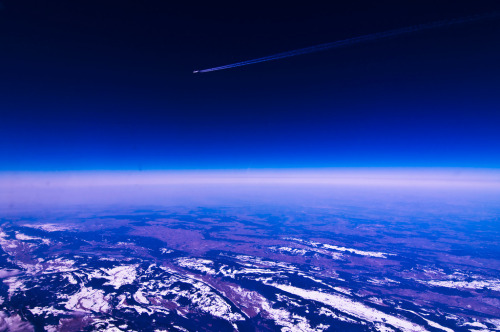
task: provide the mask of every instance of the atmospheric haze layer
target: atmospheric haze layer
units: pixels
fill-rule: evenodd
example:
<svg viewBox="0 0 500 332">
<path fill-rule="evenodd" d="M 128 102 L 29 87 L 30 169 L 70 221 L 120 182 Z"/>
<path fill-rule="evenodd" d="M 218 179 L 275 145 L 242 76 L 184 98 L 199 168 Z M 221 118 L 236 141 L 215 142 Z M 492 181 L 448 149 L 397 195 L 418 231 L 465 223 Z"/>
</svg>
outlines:
<svg viewBox="0 0 500 332">
<path fill-rule="evenodd" d="M 329 169 L 318 169 L 217 170 L 165 171 L 96 171 L 36 172 L 3 172 L 0 176 L 0 195 L 3 208 L 22 205 L 69 204 L 85 204 L 92 203 L 102 205 L 123 203 L 135 205 L 169 204 L 173 201 L 196 202 L 197 198 L 203 201 L 217 201 L 216 196 L 221 199 L 220 203 L 228 203 L 228 199 L 248 199 L 252 197 L 258 201 L 273 199 L 269 196 L 270 192 L 278 193 L 275 199 L 279 200 L 294 193 L 299 195 L 305 191 L 322 193 L 348 191 L 353 193 L 380 190 L 411 192 L 416 190 L 422 192 L 451 191 L 492 194 L 500 191 L 500 171 L 493 169 L 478 169 L 444 168 L 438 169 L 370 168 L 345 168 Z"/>
</svg>

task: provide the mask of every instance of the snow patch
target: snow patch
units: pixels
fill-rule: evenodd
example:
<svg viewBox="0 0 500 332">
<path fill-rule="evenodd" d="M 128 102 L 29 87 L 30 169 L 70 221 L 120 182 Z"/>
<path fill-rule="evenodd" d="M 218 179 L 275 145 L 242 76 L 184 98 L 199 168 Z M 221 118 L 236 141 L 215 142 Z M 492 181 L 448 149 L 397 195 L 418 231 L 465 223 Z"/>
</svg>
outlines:
<svg viewBox="0 0 500 332">
<path fill-rule="evenodd" d="M 355 249 L 337 246 L 333 245 L 323 244 L 322 248 L 339 251 L 351 253 L 364 256 L 379 258 L 388 258 L 386 257 L 393 254 L 390 254 L 379 252 L 366 251 Z"/>
<path fill-rule="evenodd" d="M 119 266 L 109 269 L 100 269 L 108 275 L 101 276 L 99 277 L 103 278 L 110 280 L 103 285 L 110 285 L 115 287 L 115 289 L 119 289 L 122 285 L 131 284 L 134 282 L 137 276 L 137 272 L 136 270 L 138 265 L 122 265 L 124 266 Z"/>
<path fill-rule="evenodd" d="M 305 255 L 308 251 L 309 250 L 295 248 L 287 247 L 269 247 L 270 250 L 282 253 L 285 253 L 293 255 Z"/>
<path fill-rule="evenodd" d="M 491 280 L 482 280 L 464 281 L 444 280 L 438 281 L 434 280 L 426 281 L 420 280 L 419 282 L 434 286 L 450 288 L 478 289 L 487 289 L 500 292 L 500 280 L 496 279 Z"/>
<path fill-rule="evenodd" d="M 190 269 L 198 271 L 204 273 L 212 275 L 216 275 L 216 271 L 212 268 L 213 264 L 211 260 L 195 258 L 178 258 L 176 261 L 179 266 Z"/>
<path fill-rule="evenodd" d="M 10 277 L 5 279 L 4 279 L 3 283 L 8 285 L 8 291 L 9 298 L 15 294 L 21 292 L 25 292 L 27 289 L 25 285 L 21 280 L 16 277 Z"/>
<path fill-rule="evenodd" d="M 33 315 L 38 316 L 43 316 L 52 315 L 54 316 L 67 314 L 67 312 L 63 310 L 57 309 L 52 306 L 48 307 L 36 307 L 29 309 L 28 309 Z"/>
<path fill-rule="evenodd" d="M 34 241 L 32 240 L 40 241 L 44 244 L 46 245 L 50 245 L 51 243 L 52 242 L 48 239 L 43 238 L 39 237 L 30 236 L 20 233 L 16 231 L 16 235 L 15 236 L 17 240 L 26 241 Z"/>
<path fill-rule="evenodd" d="M 319 302 L 333 307 L 338 310 L 363 320 L 376 323 L 384 324 L 388 324 L 396 328 L 406 331 L 418 332 L 427 330 L 423 327 L 399 317 L 386 314 L 380 311 L 339 295 L 323 293 L 318 291 L 301 289 L 293 286 L 278 284 L 267 284 L 281 290 L 301 297 L 305 299 Z"/>
<path fill-rule="evenodd" d="M 71 310 L 79 310 L 87 312 L 91 311 L 94 312 L 107 312 L 111 309 L 109 303 L 110 297 L 109 295 L 105 296 L 104 291 L 91 288 L 92 287 L 82 287 L 79 292 L 78 292 L 73 295 L 69 296 L 69 298 L 65 305 L 66 309 Z"/>
<path fill-rule="evenodd" d="M 34 328 L 27 322 L 22 320 L 21 316 L 17 315 L 18 314 L 13 314 L 9 316 L 8 314 L 2 311 L 0 311 L 0 329 L 2 329 L 2 331 L 20 331 L 27 332 L 34 331 Z"/>
<path fill-rule="evenodd" d="M 40 229 L 48 232 L 63 231 L 67 231 L 71 229 L 68 225 L 55 224 L 49 223 L 45 223 L 47 224 L 25 224 L 22 226 L 31 228 Z"/>
<path fill-rule="evenodd" d="M 135 293 L 134 293 L 133 297 L 135 301 L 141 304 L 148 304 L 150 303 L 140 290 L 139 290 Z"/>
</svg>

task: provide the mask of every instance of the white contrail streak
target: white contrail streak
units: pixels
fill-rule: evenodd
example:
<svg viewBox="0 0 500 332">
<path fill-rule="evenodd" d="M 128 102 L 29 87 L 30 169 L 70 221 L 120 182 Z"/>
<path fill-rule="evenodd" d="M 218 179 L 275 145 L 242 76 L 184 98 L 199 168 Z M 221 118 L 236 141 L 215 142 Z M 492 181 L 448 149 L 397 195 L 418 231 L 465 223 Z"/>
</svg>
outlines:
<svg viewBox="0 0 500 332">
<path fill-rule="evenodd" d="M 193 73 L 203 73 L 210 72 L 232 68 L 263 62 L 285 58 L 299 55 L 306 54 L 338 48 L 375 40 L 397 36 L 409 33 L 455 25 L 477 21 L 492 18 L 496 18 L 500 16 L 500 12 L 494 12 L 485 14 L 471 16 L 422 24 L 380 32 L 336 41 L 303 48 L 271 55 L 217 67 L 193 71 Z"/>
</svg>

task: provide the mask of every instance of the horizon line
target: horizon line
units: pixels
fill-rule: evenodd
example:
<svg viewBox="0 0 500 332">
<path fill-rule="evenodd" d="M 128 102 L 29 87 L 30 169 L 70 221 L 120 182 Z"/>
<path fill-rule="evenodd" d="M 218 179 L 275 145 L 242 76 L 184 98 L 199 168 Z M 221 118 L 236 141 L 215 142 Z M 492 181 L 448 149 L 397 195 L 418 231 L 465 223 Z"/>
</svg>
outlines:
<svg viewBox="0 0 500 332">
<path fill-rule="evenodd" d="M 500 169 L 496 168 L 444 167 L 338 167 L 334 168 L 274 168 L 248 169 L 210 169 L 130 170 L 84 170 L 62 171 L 0 171 L 0 186 L 4 188 L 25 187 L 40 188 L 61 187 L 137 186 L 205 184 L 264 185 L 268 184 L 327 185 L 410 186 L 414 187 L 437 186 L 463 186 L 500 187 Z"/>
</svg>

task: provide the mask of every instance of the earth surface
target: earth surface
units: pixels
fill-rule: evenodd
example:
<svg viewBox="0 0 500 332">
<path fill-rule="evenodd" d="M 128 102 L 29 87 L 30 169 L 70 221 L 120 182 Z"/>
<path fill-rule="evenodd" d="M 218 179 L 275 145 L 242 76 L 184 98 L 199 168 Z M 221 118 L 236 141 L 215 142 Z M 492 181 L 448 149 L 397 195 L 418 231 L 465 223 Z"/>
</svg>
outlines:
<svg viewBox="0 0 500 332">
<path fill-rule="evenodd" d="M 485 202 L 474 195 L 459 197 L 451 193 L 402 195 L 396 192 L 365 194 L 360 197 L 340 191 L 333 196 L 296 195 L 292 198 L 273 199 L 273 192 L 258 201 L 255 195 L 236 200 L 171 205 L 137 206 L 89 206 L 21 208 L 4 211 L 0 226 L 0 331 L 372 331 L 500 331 L 500 208 L 495 198 Z"/>
</svg>

